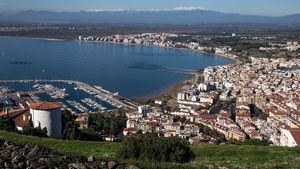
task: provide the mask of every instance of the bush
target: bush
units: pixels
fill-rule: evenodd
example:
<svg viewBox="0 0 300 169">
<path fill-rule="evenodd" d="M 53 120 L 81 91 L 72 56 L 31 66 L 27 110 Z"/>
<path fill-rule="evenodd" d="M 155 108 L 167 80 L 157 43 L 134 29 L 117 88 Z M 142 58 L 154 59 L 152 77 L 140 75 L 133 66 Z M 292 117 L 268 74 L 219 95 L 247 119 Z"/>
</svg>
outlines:
<svg viewBox="0 0 300 169">
<path fill-rule="evenodd" d="M 119 112 L 109 114 L 101 113 L 91 114 L 88 121 L 88 125 L 90 130 L 97 131 L 99 134 L 104 135 L 114 135 L 114 136 L 118 135 L 124 131 L 122 130 L 126 127 L 126 123 L 127 119 L 125 113 L 122 112 L 122 110 L 117 111 Z"/>
<path fill-rule="evenodd" d="M 4 131 L 14 132 L 15 130 L 15 124 L 13 120 L 9 118 L 4 117 L 0 117 L 0 130 L 6 130 Z"/>
<path fill-rule="evenodd" d="M 242 145 L 248 145 L 263 146 L 267 146 L 268 144 L 268 140 L 264 140 L 254 139 L 246 139 L 243 143 L 242 141 Z"/>
<path fill-rule="evenodd" d="M 227 141 L 228 144 L 243 145 L 250 145 L 261 146 L 265 146 L 269 145 L 269 144 L 268 140 L 251 139 L 247 139 L 243 141 L 239 141 L 234 139 L 231 139 Z"/>
<path fill-rule="evenodd" d="M 61 137 L 65 140 L 76 140 L 81 138 L 81 133 L 79 127 L 79 125 L 75 124 L 75 122 L 76 116 L 74 115 L 70 112 L 66 110 L 62 111 L 62 119 L 61 117 L 62 123 L 62 127 L 63 137 Z"/>
<path fill-rule="evenodd" d="M 41 137 L 48 137 L 47 134 L 47 128 L 43 128 L 43 130 L 40 126 L 38 127 L 34 127 L 32 122 L 31 121 L 28 125 L 23 128 L 22 133 L 22 134 L 27 135 L 29 135 Z"/>
<path fill-rule="evenodd" d="M 183 163 L 191 161 L 195 158 L 195 154 L 191 150 L 187 141 L 176 137 L 166 138 L 160 137 L 156 134 L 152 133 L 145 133 L 147 134 L 127 137 L 123 140 L 123 146 L 119 156 L 126 159 L 143 160 L 152 160 L 162 162 L 174 162 Z"/>
</svg>

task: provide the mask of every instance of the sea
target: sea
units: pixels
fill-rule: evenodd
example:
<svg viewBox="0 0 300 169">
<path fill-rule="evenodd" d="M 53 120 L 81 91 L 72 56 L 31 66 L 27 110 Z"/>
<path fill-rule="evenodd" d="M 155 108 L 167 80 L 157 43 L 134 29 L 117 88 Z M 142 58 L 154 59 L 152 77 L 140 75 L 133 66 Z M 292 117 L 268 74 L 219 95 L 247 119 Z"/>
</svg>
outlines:
<svg viewBox="0 0 300 169">
<path fill-rule="evenodd" d="M 175 84 L 192 77 L 192 75 L 187 73 L 207 67 L 211 66 L 231 64 L 233 61 L 226 58 L 194 51 L 183 50 L 170 48 L 163 48 L 152 46 L 145 46 L 87 42 L 83 42 L 72 40 L 55 40 L 6 37 L 0 37 L 0 80 L 43 79 L 47 79 L 74 80 L 101 87 L 112 92 L 117 92 L 122 96 L 132 99 L 144 98 L 158 94 Z"/>
</svg>

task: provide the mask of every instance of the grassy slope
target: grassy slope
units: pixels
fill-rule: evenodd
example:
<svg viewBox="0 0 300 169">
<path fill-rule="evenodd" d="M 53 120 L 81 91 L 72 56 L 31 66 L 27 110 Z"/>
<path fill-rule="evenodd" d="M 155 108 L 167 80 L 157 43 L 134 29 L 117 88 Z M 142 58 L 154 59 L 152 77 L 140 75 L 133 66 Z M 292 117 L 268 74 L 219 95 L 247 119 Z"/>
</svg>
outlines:
<svg viewBox="0 0 300 169">
<path fill-rule="evenodd" d="M 18 135 L 14 133 L 4 132 L 5 131 L 0 131 L 0 138 L 4 138 L 16 144 L 33 144 L 33 145 L 37 144 L 56 151 L 60 153 L 70 153 L 75 155 L 89 157 L 87 156 L 93 155 L 98 158 L 101 159 L 113 159 L 116 155 L 119 148 L 120 150 L 121 145 L 120 143 L 112 142 L 94 142 L 76 141 L 62 140 L 46 138 L 42 138 L 29 136 Z"/>
<path fill-rule="evenodd" d="M 167 168 L 203 168 L 208 165 L 226 166 L 230 168 L 251 168 L 249 167 L 258 168 L 300 168 L 300 148 L 269 147 L 255 146 L 248 146 L 226 145 L 218 146 L 211 145 L 207 146 L 191 147 L 197 157 L 195 161 L 185 164 L 163 163 L 156 163 L 144 161 L 124 161 L 127 163 L 133 163 L 144 168 L 156 168 L 160 167 Z M 17 134 L 0 131 L 0 138 L 4 138 L 16 144 L 38 144 L 62 153 L 69 153 L 75 155 L 83 156 L 87 157 L 93 155 L 100 159 L 104 159 L 109 160 L 109 159 L 116 160 L 117 151 L 122 147 L 121 143 L 103 142 L 68 141 L 42 138 L 18 135 Z"/>
</svg>

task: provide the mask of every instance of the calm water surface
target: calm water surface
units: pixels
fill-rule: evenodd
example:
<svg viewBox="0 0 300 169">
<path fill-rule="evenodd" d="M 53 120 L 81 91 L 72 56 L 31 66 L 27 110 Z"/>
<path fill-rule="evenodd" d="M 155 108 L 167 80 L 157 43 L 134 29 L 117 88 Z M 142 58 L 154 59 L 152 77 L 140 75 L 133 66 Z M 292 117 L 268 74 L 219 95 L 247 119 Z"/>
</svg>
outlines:
<svg viewBox="0 0 300 169">
<path fill-rule="evenodd" d="M 185 69 L 194 70 L 210 66 L 221 65 L 232 63 L 232 61 L 228 59 L 196 52 L 181 50 L 160 48 L 149 46 L 139 46 L 131 45 L 127 46 L 114 44 L 92 43 L 73 41 L 53 41 L 34 39 L 29 39 L 0 37 L 0 80 L 25 79 L 57 79 L 76 80 L 88 83 L 92 85 L 98 85 L 113 92 L 118 92 L 123 96 L 131 98 L 138 98 L 152 95 L 162 91 L 174 84 L 191 77 L 191 75 L 175 73 L 167 70 L 170 69 Z"/>
</svg>

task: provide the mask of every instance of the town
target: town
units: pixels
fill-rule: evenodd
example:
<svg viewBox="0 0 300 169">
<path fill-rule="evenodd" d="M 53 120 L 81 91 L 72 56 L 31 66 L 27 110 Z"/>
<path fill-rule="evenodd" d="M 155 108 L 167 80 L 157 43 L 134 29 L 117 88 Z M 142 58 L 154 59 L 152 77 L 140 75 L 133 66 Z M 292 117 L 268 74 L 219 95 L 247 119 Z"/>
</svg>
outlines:
<svg viewBox="0 0 300 169">
<path fill-rule="evenodd" d="M 193 78 L 179 88 L 180 92 L 173 93 L 167 97 L 163 96 L 140 101 L 139 105 L 107 91 L 98 86 L 93 87 L 80 82 L 70 82 L 77 84 L 76 90 L 82 90 L 92 95 L 99 93 L 96 97 L 124 111 L 127 120 L 120 133 L 113 135 L 103 134 L 103 140 L 110 141 L 115 141 L 125 136 L 140 133 L 156 133 L 164 137 L 176 136 L 186 139 L 193 145 L 206 144 L 219 144 L 223 142 L 235 140 L 241 142 L 251 139 L 265 141 L 268 145 L 293 147 L 300 145 L 300 68 L 300 59 L 284 57 L 280 58 L 260 57 L 240 57 L 241 53 L 236 50 L 231 46 L 202 45 L 201 41 L 189 40 L 179 40 L 188 35 L 168 33 L 144 33 L 140 34 L 104 36 L 105 37 L 89 36 L 79 36 L 79 41 L 87 41 L 107 43 L 115 43 L 145 45 L 152 45 L 165 48 L 177 48 L 210 53 L 236 60 L 233 64 L 222 66 L 208 67 L 193 74 Z M 107 113 L 105 107 L 91 98 L 85 98 L 78 102 L 70 100 L 65 102 L 81 111 L 79 115 L 63 104 L 43 102 L 32 95 L 32 99 L 21 106 L 21 110 L 16 107 L 10 107 L 14 99 L 4 99 L 2 116 L 13 117 L 17 125 L 20 121 L 20 117 L 24 116 L 23 121 L 18 129 L 22 130 L 24 122 L 28 123 L 29 116 L 28 111 L 39 110 L 40 106 L 31 106 L 40 104 L 43 110 L 48 110 L 47 106 L 67 110 L 77 117 L 75 121 L 81 129 L 89 128 L 89 119 L 92 113 L 84 105 L 97 109 L 101 113 Z M 295 41 L 288 41 L 284 43 L 273 43 L 269 42 L 267 46 L 258 46 L 256 51 L 263 52 L 290 52 L 294 55 L 299 55 L 300 45 Z M 47 92 L 53 99 L 65 99 L 68 95 L 65 90 L 49 85 L 37 85 L 33 86 L 40 92 Z M 221 38 L 237 38 L 243 40 L 273 40 L 277 37 L 271 36 L 259 37 L 241 36 L 234 33 Z M 57 131 L 56 137 L 62 137 L 61 131 Z M 2 94 L 8 93 L 6 88 L 2 88 Z M 49 132 L 49 137 L 54 132 Z M 23 96 L 19 94 L 19 99 Z"/>
<path fill-rule="evenodd" d="M 253 139 L 264 140 L 270 143 L 270 145 L 295 147 L 299 145 L 300 128 L 300 88 L 299 84 L 300 76 L 300 60 L 291 58 L 262 58 L 250 57 L 245 61 L 241 61 L 234 51 L 231 46 L 201 46 L 201 44 L 194 42 L 177 42 L 171 40 L 185 35 L 163 33 L 159 34 L 155 33 L 142 33 L 144 34 L 122 35 L 118 35 L 103 37 L 97 37 L 91 36 L 85 37 L 79 36 L 79 41 L 89 41 L 143 45 L 152 45 L 161 47 L 182 48 L 207 52 L 214 52 L 214 54 L 237 60 L 235 64 L 206 68 L 196 75 L 194 80 L 190 85 L 185 85 L 175 99 L 159 100 L 152 101 L 152 106 L 148 105 L 141 105 L 137 111 L 127 113 L 127 126 L 124 130 L 124 135 L 131 133 L 137 133 L 140 129 L 143 133 L 148 132 L 154 132 L 159 133 L 166 137 L 174 136 L 178 136 L 182 138 L 188 138 L 191 144 L 216 143 L 220 141 L 219 137 L 212 137 L 211 132 L 204 134 L 202 125 L 222 134 L 226 140 L 233 139 L 243 141 L 247 139 Z M 267 48 L 262 46 L 258 47 L 259 51 L 287 51 L 294 52 L 299 56 L 300 45 L 295 41 L 289 41 L 285 43 L 269 43 Z M 239 39 L 266 40 L 277 39 L 273 36 L 261 37 L 250 37 L 240 36 Z M 234 38 L 238 36 L 233 32 L 229 38 Z M 169 108 L 168 110 L 161 108 L 166 106 Z"/>
<path fill-rule="evenodd" d="M 300 169 L 300 0 L 254 0 L 250 1 L 232 0 L 215 1 L 209 0 L 153 0 L 107 1 L 101 0 L 75 1 L 1 0 L 0 6 L 0 169 L 56 169 L 60 168 L 77 169 Z"/>
<path fill-rule="evenodd" d="M 280 37 L 250 34 L 237 34 L 233 32 L 227 32 L 226 35 L 212 36 L 195 35 L 185 34 L 163 33 L 147 33 L 137 34 L 123 35 L 119 34 L 108 36 L 79 36 L 78 39 L 80 41 L 90 41 L 97 42 L 116 43 L 127 44 L 146 45 L 150 45 L 167 48 L 173 48 L 186 49 L 211 53 L 221 56 L 240 61 L 244 61 L 253 55 L 257 57 L 280 57 L 278 58 L 288 55 L 298 57 L 299 53 L 300 46 L 297 41 L 291 41 L 281 42 L 284 37 Z M 235 44 L 233 45 L 226 45 L 228 44 Z"/>
<path fill-rule="evenodd" d="M 248 138 L 252 139 L 267 140 L 273 145 L 294 147 L 299 145 L 300 121 L 300 114 L 299 110 L 300 102 L 299 98 L 300 94 L 299 82 L 300 78 L 299 59 L 285 60 L 287 59 L 263 59 L 251 58 L 251 63 L 237 64 L 206 68 L 200 73 L 194 83 L 185 87 L 182 92 L 178 93 L 176 101 L 170 101 L 171 111 L 162 112 L 154 107 L 144 106 L 139 107 L 139 111 L 127 114 L 128 119 L 126 131 L 135 132 L 139 130 L 146 131 L 162 132 L 166 137 L 172 135 L 190 139 L 191 144 L 198 144 L 205 140 L 197 124 L 201 124 L 221 133 L 228 139 L 234 139 L 243 141 Z M 177 116 L 186 120 L 182 122 L 174 122 L 173 118 Z M 161 101 L 156 100 L 155 103 L 159 105 Z"/>
</svg>

